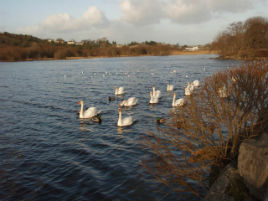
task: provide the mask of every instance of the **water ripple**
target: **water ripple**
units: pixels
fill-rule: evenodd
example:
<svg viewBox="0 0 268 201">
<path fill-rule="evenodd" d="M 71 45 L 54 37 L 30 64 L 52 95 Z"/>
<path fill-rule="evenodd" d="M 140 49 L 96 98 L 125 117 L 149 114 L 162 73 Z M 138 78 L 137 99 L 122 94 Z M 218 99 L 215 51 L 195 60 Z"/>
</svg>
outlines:
<svg viewBox="0 0 268 201">
<path fill-rule="evenodd" d="M 150 131 L 157 132 L 156 117 L 167 117 L 171 108 L 172 94 L 165 92 L 167 81 L 175 85 L 175 91 L 178 97 L 184 96 L 184 87 L 188 81 L 200 80 L 214 72 L 232 65 L 233 61 L 224 61 L 216 60 L 210 55 L 199 55 L 195 56 L 140 57 L 96 59 L 65 61 L 47 61 L 4 63 L 0 63 L 0 111 L 0 200 L 70 200 L 74 201 L 89 200 L 168 200 L 190 200 L 185 194 L 176 194 L 163 185 L 158 183 L 141 167 L 140 162 L 150 156 L 150 150 L 144 148 L 140 145 L 146 133 Z M 138 121 L 129 128 L 117 128 L 118 106 L 122 100 L 133 96 L 139 99 L 137 107 L 122 109 L 123 116 L 131 116 Z M 81 107 L 76 103 L 80 100 L 84 100 L 86 107 L 94 106 L 101 110 L 102 120 L 101 124 L 86 120 L 79 120 L 76 113 Z M 152 89 L 152 85 L 161 90 L 163 97 L 158 105 L 149 106 L 149 93 Z M 117 97 L 114 101 L 108 102 L 108 96 L 114 97 L 114 86 L 124 86 L 127 93 L 122 97 Z"/>
</svg>

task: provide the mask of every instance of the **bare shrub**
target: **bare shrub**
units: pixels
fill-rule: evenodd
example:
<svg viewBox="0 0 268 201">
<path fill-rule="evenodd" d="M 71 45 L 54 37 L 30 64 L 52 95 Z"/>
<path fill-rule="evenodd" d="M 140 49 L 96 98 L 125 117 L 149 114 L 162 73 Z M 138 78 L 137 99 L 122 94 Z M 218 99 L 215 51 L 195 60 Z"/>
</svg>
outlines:
<svg viewBox="0 0 268 201">
<path fill-rule="evenodd" d="M 239 146 L 242 140 L 246 139 L 258 134 L 264 127 L 267 123 L 268 105 L 268 72 L 267 61 L 262 62 L 253 62 L 237 68 L 233 68 L 224 72 L 220 72 L 206 79 L 201 89 L 196 93 L 188 98 L 186 106 L 178 108 L 170 114 L 170 119 L 166 125 L 166 128 L 159 129 L 159 133 L 152 133 L 146 136 L 145 143 L 146 148 L 150 150 L 152 154 L 152 159 L 145 160 L 142 164 L 147 170 L 161 182 L 178 192 L 189 192 L 197 196 L 202 196 L 208 187 L 208 177 L 213 167 L 221 168 L 228 163 L 236 161 Z M 219 96 L 219 88 L 225 88 L 226 96 L 223 98 Z"/>
</svg>

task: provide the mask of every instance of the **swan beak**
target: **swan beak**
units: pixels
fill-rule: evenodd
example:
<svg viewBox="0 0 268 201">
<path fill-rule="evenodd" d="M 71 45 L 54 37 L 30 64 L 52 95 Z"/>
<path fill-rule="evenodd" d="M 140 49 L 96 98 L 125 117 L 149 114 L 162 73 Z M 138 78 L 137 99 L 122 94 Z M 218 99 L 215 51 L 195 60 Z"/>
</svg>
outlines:
<svg viewBox="0 0 268 201">
<path fill-rule="evenodd" d="M 79 101 L 78 104 L 81 104 L 81 101 Z"/>
</svg>

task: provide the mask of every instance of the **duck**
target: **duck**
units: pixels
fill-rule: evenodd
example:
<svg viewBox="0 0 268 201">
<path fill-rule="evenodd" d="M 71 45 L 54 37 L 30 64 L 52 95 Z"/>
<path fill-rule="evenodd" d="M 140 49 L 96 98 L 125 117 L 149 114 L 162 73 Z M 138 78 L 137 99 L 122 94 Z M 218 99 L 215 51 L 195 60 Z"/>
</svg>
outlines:
<svg viewBox="0 0 268 201">
<path fill-rule="evenodd" d="M 182 98 L 175 100 L 176 98 L 176 93 L 173 93 L 173 97 L 172 106 L 175 107 L 180 107 L 184 105 L 185 105 L 185 100 L 186 99 Z"/>
<path fill-rule="evenodd" d="M 92 119 L 92 121 L 100 124 L 102 121 L 101 115 L 99 114 L 96 116 L 92 117 L 91 121 Z"/>
<path fill-rule="evenodd" d="M 170 83 L 168 83 L 167 86 L 167 91 L 173 91 L 174 89 L 174 85 L 170 85 Z"/>
<path fill-rule="evenodd" d="M 167 120 L 163 118 L 158 117 L 156 120 L 156 123 L 159 124 L 165 123 Z"/>
<path fill-rule="evenodd" d="M 158 99 L 155 95 L 154 97 L 152 92 L 150 92 L 150 104 L 155 104 L 159 102 L 159 97 Z"/>
<path fill-rule="evenodd" d="M 81 107 L 79 114 L 79 118 L 82 119 L 86 119 L 91 118 L 98 115 L 101 112 L 99 111 L 98 111 L 96 107 L 91 107 L 84 111 L 84 103 L 82 100 L 78 102 L 79 105 L 80 103 Z"/>
<path fill-rule="evenodd" d="M 127 100 L 123 100 L 120 104 L 121 108 L 123 106 L 127 107 L 134 106 L 138 103 L 138 99 L 135 97 L 131 97 Z"/>
<path fill-rule="evenodd" d="M 115 95 L 122 95 L 126 92 L 124 92 L 124 87 L 119 87 L 119 89 L 116 85 L 115 88 Z"/>
<path fill-rule="evenodd" d="M 158 99 L 161 98 L 161 91 L 159 90 L 155 90 L 155 86 L 152 87 L 153 91 L 153 96 L 157 97 Z"/>
<path fill-rule="evenodd" d="M 108 99 L 110 101 L 114 101 L 115 99 L 115 97 L 113 97 L 109 96 Z"/>
<path fill-rule="evenodd" d="M 118 119 L 117 126 L 119 127 L 123 127 L 132 125 L 133 123 L 134 122 L 132 117 L 130 116 L 126 117 L 122 119 L 122 114 L 121 109 L 122 108 L 118 107 L 119 118 Z"/>
</svg>

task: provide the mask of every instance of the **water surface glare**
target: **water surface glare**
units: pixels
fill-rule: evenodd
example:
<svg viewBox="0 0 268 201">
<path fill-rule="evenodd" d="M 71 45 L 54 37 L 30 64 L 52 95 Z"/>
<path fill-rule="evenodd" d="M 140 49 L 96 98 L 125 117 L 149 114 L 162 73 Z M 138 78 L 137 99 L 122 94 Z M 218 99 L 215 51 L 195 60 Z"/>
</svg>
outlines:
<svg viewBox="0 0 268 201">
<path fill-rule="evenodd" d="M 196 55 L 191 56 L 134 57 L 120 58 L 100 58 L 96 59 L 63 61 L 5 62 L 0 62 L 0 185 L 0 200 L 45 200 L 70 200 L 74 201 L 89 200 L 95 201 L 102 200 L 160 200 L 186 200 L 188 196 L 175 194 L 163 185 L 156 182 L 143 168 L 139 163 L 149 157 L 149 151 L 142 148 L 140 144 L 145 134 L 149 131 L 157 132 L 157 127 L 155 121 L 157 117 L 166 117 L 171 108 L 172 94 L 166 93 L 166 85 L 168 81 L 175 86 L 177 98 L 184 97 L 184 87 L 188 81 L 198 80 L 202 82 L 204 78 L 218 71 L 239 63 L 231 60 L 217 60 L 215 55 Z M 137 97 L 139 101 L 137 106 L 130 109 L 123 110 L 123 116 L 132 116 L 137 121 L 133 126 L 121 129 L 116 127 L 118 116 L 117 110 L 119 103 L 124 99 L 132 96 Z M 80 100 L 84 100 L 85 107 L 95 106 L 102 111 L 102 123 L 98 124 L 90 121 L 82 121 L 77 118 L 77 112 L 81 107 L 76 103 Z M 149 94 L 153 85 L 161 91 L 163 97 L 158 105 L 149 106 Z M 124 97 L 119 97 L 114 101 L 108 102 L 108 96 L 114 96 L 114 86 L 124 86 L 126 93 Z"/>
</svg>

